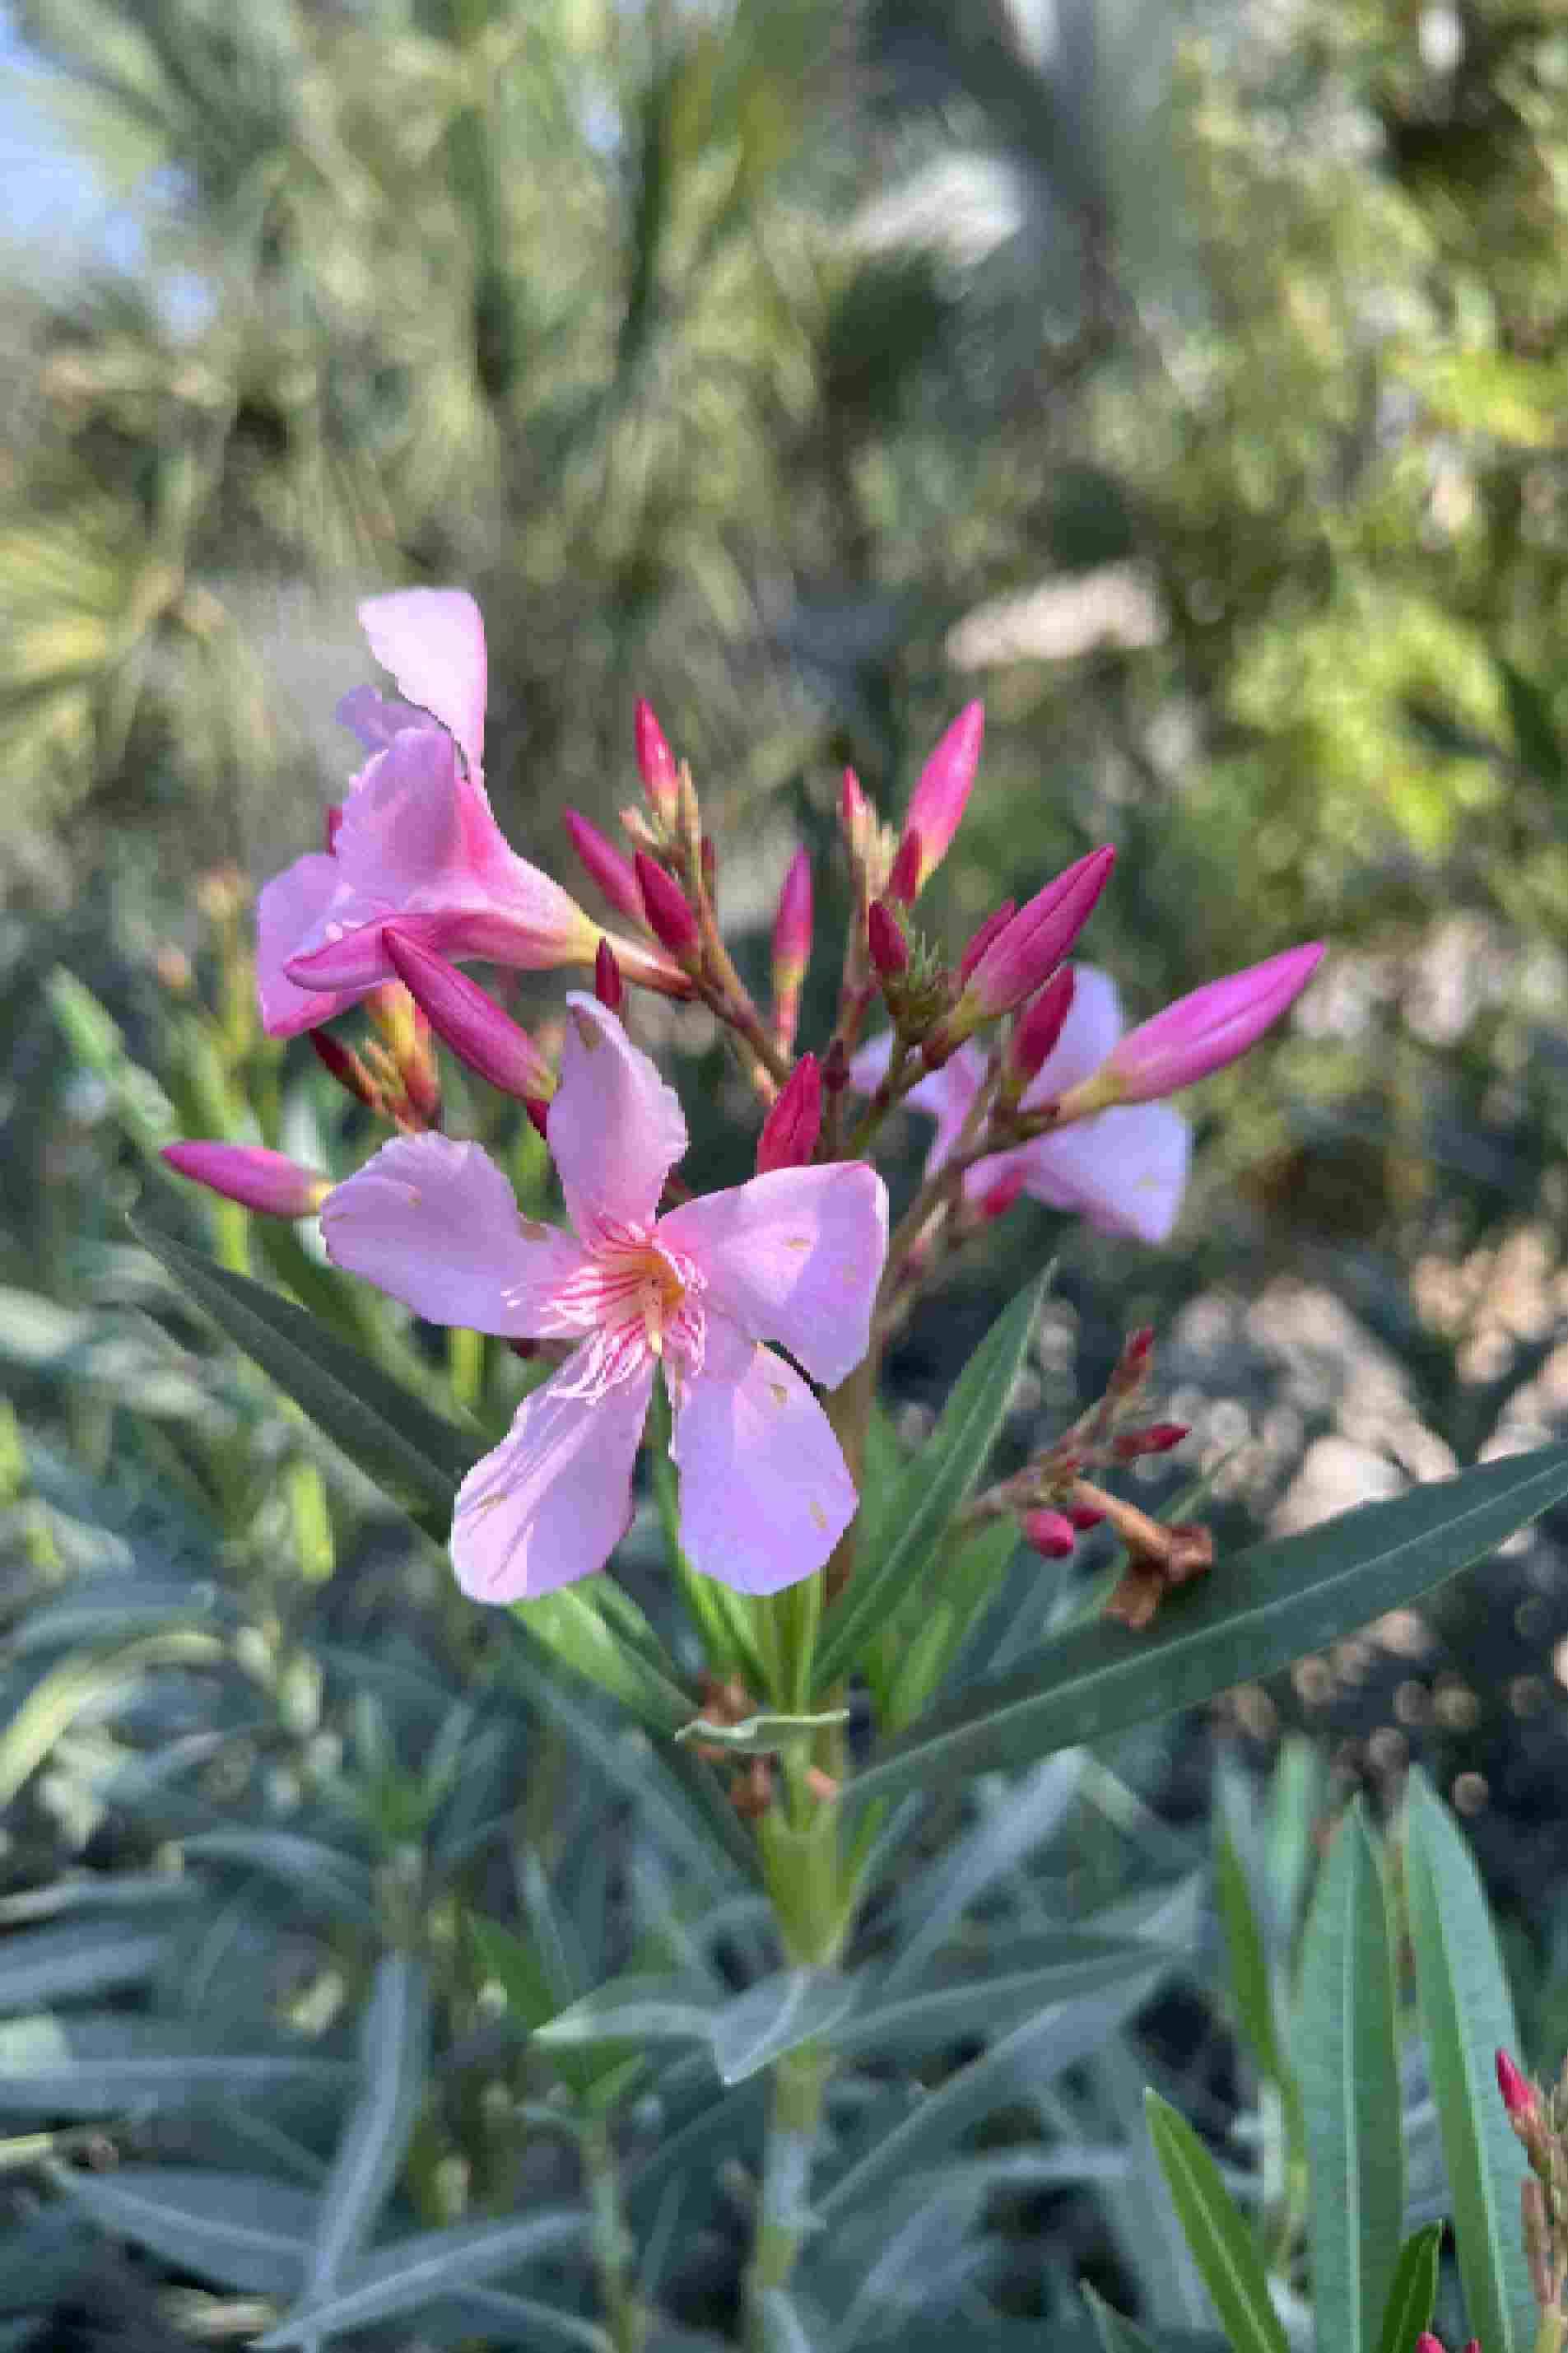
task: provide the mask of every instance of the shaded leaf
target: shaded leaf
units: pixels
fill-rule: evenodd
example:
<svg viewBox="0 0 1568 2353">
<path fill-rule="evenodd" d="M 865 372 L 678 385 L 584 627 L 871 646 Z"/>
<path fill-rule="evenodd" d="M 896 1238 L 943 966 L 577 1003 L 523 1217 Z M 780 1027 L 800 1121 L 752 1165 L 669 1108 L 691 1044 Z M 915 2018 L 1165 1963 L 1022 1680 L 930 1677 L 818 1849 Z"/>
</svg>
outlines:
<svg viewBox="0 0 1568 2353">
<path fill-rule="evenodd" d="M 1235 2353 L 1290 2353 L 1286 2333 L 1273 2308 L 1262 2262 L 1248 2229 L 1225 2189 L 1215 2161 L 1183 2117 L 1151 2091 L 1145 2101 L 1150 2130 L 1161 2168 L 1191 2250 Z"/>
<path fill-rule="evenodd" d="M 322 2300 L 336 2283 L 344 2266 L 371 2236 L 393 2187 L 424 2098 L 428 2057 L 429 1988 L 425 1964 L 405 1953 L 388 1953 L 378 1962 L 360 2031 L 360 2095 L 351 2113 L 320 2200 L 304 2292 L 309 2302 Z"/>
<path fill-rule="evenodd" d="M 548 2209 L 518 2221 L 468 2225 L 421 2233 L 384 2248 L 355 2268 L 332 2296 L 255 2339 L 259 2353 L 300 2344 L 314 2337 L 348 2332 L 421 2310 L 452 2292 L 563 2251 L 584 2236 L 588 2218 L 575 2209 Z"/>
<path fill-rule="evenodd" d="M 1436 2305 L 1444 2225 L 1436 2222 L 1413 2234 L 1402 2249 L 1392 2279 L 1377 2344 L 1377 2353 L 1414 2353 L 1419 2335 L 1430 2328 Z"/>
<path fill-rule="evenodd" d="M 296 2291 L 302 2278 L 317 2205 L 313 2192 L 265 2177 L 132 2163 L 105 2173 L 51 2167 L 53 2184 L 104 2231 L 149 2250 L 171 2264 L 225 2288 L 268 2295 Z"/>
</svg>

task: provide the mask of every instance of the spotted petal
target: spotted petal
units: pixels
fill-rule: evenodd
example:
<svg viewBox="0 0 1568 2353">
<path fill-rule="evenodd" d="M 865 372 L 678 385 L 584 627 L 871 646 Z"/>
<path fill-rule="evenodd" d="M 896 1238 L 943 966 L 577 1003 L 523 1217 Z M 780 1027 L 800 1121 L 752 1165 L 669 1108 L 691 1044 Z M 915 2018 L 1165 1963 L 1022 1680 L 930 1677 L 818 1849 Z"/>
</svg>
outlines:
<svg viewBox="0 0 1568 2353">
<path fill-rule="evenodd" d="M 773 1341 L 789 1349 L 815 1379 L 837 1386 L 868 1353 L 871 1314 L 889 1242 L 887 1195 L 881 1178 L 865 1163 L 777 1169 L 732 1189 L 701 1197 L 676 1209 L 659 1222 L 658 1239 L 690 1255 L 707 1281 L 706 1301 L 753 1338 Z"/>
<path fill-rule="evenodd" d="M 688 1134 L 678 1096 L 660 1076 L 650 1058 L 632 1044 L 616 1017 L 586 992 L 571 992 L 559 1086 L 549 1109 L 548 1142 L 563 1186 L 569 1217 L 577 1233 L 589 1242 L 610 1229 L 644 1226 L 653 1218 L 668 1171 L 687 1150 Z"/>
<path fill-rule="evenodd" d="M 677 1386 L 671 1452 L 680 1474 L 680 1541 L 692 1567 L 744 1592 L 766 1594 L 810 1575 L 824 1565 L 858 1508 L 855 1487 L 828 1420 L 806 1385 L 782 1356 L 751 1341 L 723 1316 L 710 1314 L 704 1366 L 699 1376 Z"/>
<path fill-rule="evenodd" d="M 465 590 L 416 588 L 369 598 L 357 610 L 375 659 L 392 673 L 403 696 L 431 712 L 456 740 L 470 772 L 477 776 L 482 768 L 487 662 L 483 625 L 477 604 Z"/>
<path fill-rule="evenodd" d="M 1026 1171 L 1026 1190 L 1047 1205 L 1083 1216 L 1099 1230 L 1157 1243 L 1166 1240 L 1179 1214 L 1190 1163 L 1191 1132 L 1187 1122 L 1164 1104 L 1115 1108 L 981 1163 L 970 1176 L 993 1183 L 1004 1170 L 1017 1165 Z"/>
<path fill-rule="evenodd" d="M 575 1356 L 546 1385 L 523 1400 L 506 1440 L 470 1471 L 459 1492 L 450 1545 L 459 1585 L 474 1599 L 495 1604 L 526 1600 L 599 1569 L 625 1534 L 632 1515 L 632 1473 L 651 1393 L 655 1367 L 651 1356 L 633 1374 L 592 1400 L 573 1391 L 577 1376 Z"/>
<path fill-rule="evenodd" d="M 395 1139 L 326 1198 L 321 1211 L 323 1240 L 334 1263 L 370 1281 L 431 1322 L 509 1336 L 549 1336 L 581 1330 L 557 1314 L 553 1303 L 561 1287 L 584 1266 L 584 1253 L 563 1230 L 522 1219 L 508 1180 L 479 1145 L 432 1134 Z"/>
</svg>

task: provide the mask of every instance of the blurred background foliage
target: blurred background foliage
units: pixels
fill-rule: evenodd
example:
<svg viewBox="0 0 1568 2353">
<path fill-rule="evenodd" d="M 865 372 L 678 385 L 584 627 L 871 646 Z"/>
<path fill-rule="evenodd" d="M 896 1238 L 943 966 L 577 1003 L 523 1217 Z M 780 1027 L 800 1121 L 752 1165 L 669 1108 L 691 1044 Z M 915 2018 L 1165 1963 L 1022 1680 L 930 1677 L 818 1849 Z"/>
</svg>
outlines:
<svg viewBox="0 0 1568 2353">
<path fill-rule="evenodd" d="M 1101 1381 L 1122 1328 L 1158 1320 L 1173 1409 L 1194 1422 L 1222 1530 L 1295 1518 L 1561 1426 L 1568 1400 L 1562 1158 L 1568 1132 L 1568 723 L 1557 658 L 1568 616 L 1568 26 L 1541 0 L 15 0 L 6 26 L 14 209 L 0 364 L 0 1360 L 20 1419 L 3 1477 L 16 1626 L 153 1528 L 160 1561 L 217 1563 L 257 1642 L 161 1666 L 156 1697 L 192 1742 L 234 1723 L 246 1770 L 216 1793 L 256 1833 L 316 1808 L 374 1884 L 448 1801 L 442 1770 L 388 1830 L 365 1811 L 392 1768 L 326 1654 L 389 1655 L 412 1788 L 428 1742 L 489 1738 L 484 1710 L 441 1736 L 482 1637 L 419 1587 L 431 1690 L 402 1684 L 406 1555 L 338 1466 L 194 1334 L 121 1220 L 170 1134 L 259 1134 L 331 1166 L 367 1144 L 298 1049 L 271 1053 L 247 1026 L 239 914 L 251 886 L 314 841 L 353 755 L 329 714 L 367 669 L 353 605 L 378 586 L 462 582 L 480 598 L 490 640 L 492 793 L 518 846 L 558 870 L 563 804 L 606 822 L 633 792 L 631 704 L 647 693 L 719 820 L 727 914 L 754 965 L 793 841 L 817 849 L 821 937 L 844 910 L 832 807 L 845 760 L 891 811 L 958 704 L 984 694 L 990 733 L 972 812 L 921 912 L 954 945 L 994 902 L 1106 839 L 1121 865 L 1090 937 L 1135 1011 L 1306 934 L 1330 937 L 1334 957 L 1289 1032 L 1202 1093 L 1194 1190 L 1173 1248 L 1147 1253 L 1018 1211 L 992 1256 L 913 1327 L 894 1366 L 911 1439 L 1033 1247 L 1063 1250 L 1025 1413 L 1058 1422 Z M 1489 1581 L 1226 1714 L 1260 1750 L 1293 1718 L 1331 1726 L 1337 1778 L 1390 1787 L 1415 1746 L 1462 1805 L 1512 1921 L 1526 2013 L 1562 2041 L 1563 1926 L 1531 1901 L 1563 1859 L 1544 1797 L 1568 1762 L 1552 1646 L 1568 1628 L 1568 1573 L 1549 1534 L 1526 1539 Z M 27 1815 L 13 1881 L 111 1831 L 138 1872 L 189 1821 L 135 1778 L 157 1713 L 67 1749 L 50 1824 Z M 1206 1757 L 1163 1734 L 1121 1761 L 1183 1823 L 1208 1805 Z M 693 1124 L 715 1182 L 740 1172 L 716 1057 L 689 1023 Z M 216 1214 L 206 1243 L 309 1294 L 315 1264 Z M 1137 2196 L 1112 2169 L 1109 2222 L 1049 2255 L 1040 2311 L 1104 2228 L 1127 2263 Z M 458 1401 L 502 1411 L 520 1374 L 491 1356 L 438 1367 Z M 338 1897 L 338 1965 L 353 2007 L 374 1974 L 360 1905 Z M 1219 2103 L 1234 2094 L 1211 2011 L 1173 2033 Z M 438 2135 L 417 2161 L 422 2219 L 457 2212 Z M 1108 2078 L 1095 2130 L 1125 2112 L 1148 2047 Z M 450 2031 L 474 2027 L 472 1974 L 453 1964 Z M 18 1651 L 19 1693 L 79 1628 Z M 1121 1887 L 1096 1832 L 1083 1901 Z M 1168 1837 L 1128 1796 L 1117 1836 Z M 593 1963 L 619 1945 L 593 1890 Z M 436 1876 L 469 1867 L 460 1823 Z"/>
</svg>

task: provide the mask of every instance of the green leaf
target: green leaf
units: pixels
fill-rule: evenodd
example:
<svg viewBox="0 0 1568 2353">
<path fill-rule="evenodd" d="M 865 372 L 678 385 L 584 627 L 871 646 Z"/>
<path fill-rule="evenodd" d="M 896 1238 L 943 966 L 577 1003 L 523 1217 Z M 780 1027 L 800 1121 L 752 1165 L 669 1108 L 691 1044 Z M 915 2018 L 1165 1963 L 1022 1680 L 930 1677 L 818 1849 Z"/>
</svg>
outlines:
<svg viewBox="0 0 1568 2353">
<path fill-rule="evenodd" d="M 226 2289 L 274 2296 L 297 2290 L 302 2278 L 316 2206 L 315 2192 L 268 2178 L 147 2164 L 123 2164 L 105 2174 L 51 2165 L 52 2184 L 105 2232 L 149 2250 L 168 2263 Z"/>
<path fill-rule="evenodd" d="M 1126 1967 L 1102 1968 L 1095 1991 L 1072 2000 L 1052 2002 L 919 2100 L 910 2116 L 845 2172 L 816 2203 L 819 2215 L 826 2221 L 865 2202 L 932 2161 L 952 2140 L 1016 2096 L 1021 2078 L 1036 2085 L 1084 2058 L 1142 2005 L 1165 1970 L 1163 1957 L 1151 1962 L 1145 1951 Z"/>
<path fill-rule="evenodd" d="M 1568 1494 L 1568 1444 L 1507 1458 L 1352 1511 L 1304 1534 L 1259 1545 L 1217 1565 L 1203 1581 L 1170 1598 L 1153 1627 L 1140 1634 L 1106 1620 L 1071 1630 L 1013 1674 L 973 1683 L 881 1753 L 848 1787 L 846 1802 L 894 1797 L 910 1788 L 951 1787 L 964 1775 L 1032 1761 L 1052 1749 L 1085 1743 L 1198 1704 L 1243 1681 L 1258 1680 L 1415 1598 L 1493 1551 L 1509 1535 Z"/>
<path fill-rule="evenodd" d="M 815 1715 L 758 1714 L 733 1725 L 713 1725 L 701 1718 L 683 1724 L 673 1736 L 677 1743 L 693 1742 L 710 1744 L 743 1754 L 776 1755 L 792 1746 L 809 1746 L 818 1730 L 847 1723 L 850 1712 L 841 1707 Z"/>
<path fill-rule="evenodd" d="M 0 1942 L 0 2011 L 27 2010 L 44 2003 L 50 2007 L 141 1982 L 151 1975 L 170 1948 L 170 1931 L 133 1927 L 119 1921 L 86 1922 L 5 1936 Z"/>
<path fill-rule="evenodd" d="M 1394 1965 L 1379 1863 L 1359 1800 L 1339 1826 L 1313 1904 L 1303 1945 L 1298 2050 L 1310 2173 L 1312 2298 L 1319 2342 L 1342 2353 L 1373 2353 L 1391 2283 L 1405 2212 L 1404 2158 Z"/>
<path fill-rule="evenodd" d="M 1247 2040 L 1262 2074 L 1282 2086 L 1289 2082 L 1289 2070 L 1281 2050 L 1274 2012 L 1274 1998 L 1264 1938 L 1253 1903 L 1246 1872 L 1229 1831 L 1222 1827 L 1216 1834 L 1215 1858 L 1215 1897 L 1228 1962 L 1229 1989 Z"/>
<path fill-rule="evenodd" d="M 1152 2340 L 1104 2301 L 1091 2286 L 1085 2283 L 1081 2289 L 1104 2353 L 1157 2353 Z"/>
<path fill-rule="evenodd" d="M 534 2029 L 534 2041 L 546 2051 L 634 2046 L 655 2041 L 708 2040 L 718 2006 L 706 1987 L 693 1975 L 658 1977 L 630 1974 L 605 1983 Z"/>
<path fill-rule="evenodd" d="M 879 1556 L 858 1558 L 850 1586 L 825 1620 L 815 1665 L 814 1694 L 820 1695 L 856 1665 L 863 1642 L 924 1578 L 953 1518 L 982 1470 L 1002 1424 L 1017 1375 L 1025 1363 L 1045 1284 L 1045 1277 L 1022 1293 L 998 1318 L 963 1372 L 930 1440 L 901 1475 L 879 1516 L 879 1525 L 891 1532 Z"/>
<path fill-rule="evenodd" d="M 587 2217 L 578 2209 L 544 2210 L 520 2221 L 465 2226 L 421 2233 L 386 2247 L 359 2265 L 337 2295 L 287 2321 L 255 2341 L 258 2353 L 298 2345 L 316 2337 L 347 2333 L 419 2310 L 453 2292 L 566 2249 L 584 2236 Z"/>
<path fill-rule="evenodd" d="M 1288 2337 L 1271 2303 L 1263 2264 L 1249 2230 L 1226 2192 L 1215 2163 L 1184 2117 L 1152 2092 L 1145 2094 L 1145 2106 L 1155 2152 L 1189 2246 L 1234 2353 L 1289 2353 Z"/>
<path fill-rule="evenodd" d="M 1180 1957 L 1145 1940 L 1120 1938 L 1066 1928 L 993 1947 L 984 1960 L 945 1972 L 943 1981 L 918 1991 L 889 1993 L 889 1984 L 862 1990 L 852 2010 L 827 2037 L 836 2050 L 846 2052 L 922 2052 L 981 2032 L 992 2037 L 1056 2004 L 1079 2000 L 1124 1974 L 1137 1972 L 1163 1961 L 1168 1968 Z"/>
<path fill-rule="evenodd" d="M 479 1432 L 466 1432 L 440 1417 L 295 1303 L 134 1219 L 132 1230 L 188 1294 L 347 1457 L 437 1542 L 447 1542 L 458 1487 L 485 1447 Z"/>
<path fill-rule="evenodd" d="M 125 2108 L 162 2110 L 198 2104 L 257 2102 L 279 2094 L 327 2092 L 342 2097 L 352 2077 L 345 2063 L 319 2055 L 307 2044 L 276 2037 L 272 2048 L 240 2052 L 204 2048 L 187 2025 L 110 2012 L 68 2013 L 56 2017 L 37 2013 L 0 2021 L 0 2114 L 93 2117 Z"/>
<path fill-rule="evenodd" d="M 363 1927 L 374 1927 L 376 1919 L 374 1881 L 365 1863 L 324 1842 L 296 1832 L 264 1830 L 218 1830 L 195 1833 L 184 1841 L 184 1852 L 190 1860 L 257 1872 L 287 1886 L 315 1914 Z"/>
<path fill-rule="evenodd" d="M 304 2294 L 308 2304 L 322 2301 L 336 2284 L 344 2267 L 370 2238 L 394 2185 L 425 2094 L 429 2040 L 429 1995 L 427 1973 L 423 1963 L 405 1953 L 388 1953 L 378 1962 L 360 2035 L 361 2089 L 321 2194 Z"/>
<path fill-rule="evenodd" d="M 1460 1833 L 1419 1770 L 1412 1769 L 1405 1822 L 1405 1884 L 1418 1998 L 1452 2200 L 1458 2257 L 1469 2327 L 1490 2353 L 1525 2353 L 1535 2338 L 1535 2306 L 1521 2242 L 1519 2197 L 1527 2165 L 1495 2085 L 1495 2052 L 1518 2047 L 1513 2011 L 1480 1882 Z"/>
<path fill-rule="evenodd" d="M 163 1665 L 209 1663 L 223 1657 L 223 1645 L 211 1636 L 190 1630 L 151 1637 L 100 1657 L 70 1656 L 38 1679 L 0 1733 L 0 1808 L 6 1807 L 68 1725 L 84 1708 L 100 1702 L 121 1686 L 135 1683 L 150 1669 Z"/>
<path fill-rule="evenodd" d="M 598 1590 L 611 1586 L 609 1577 L 596 1577 L 512 1606 L 510 1614 L 525 1637 L 575 1674 L 597 1685 L 652 1730 L 677 1737 L 690 1720 L 692 1701 L 632 1640 L 616 1631 L 599 1607 Z"/>
<path fill-rule="evenodd" d="M 726 2085 L 742 2082 L 802 2043 L 827 2035 L 850 2008 L 856 1991 L 851 1982 L 832 1970 L 800 1967 L 777 1973 L 747 1989 L 711 2015 L 708 2028 L 715 2066 Z"/>
<path fill-rule="evenodd" d="M 1444 2225 L 1436 2222 L 1413 2234 L 1399 2253 L 1383 2316 L 1376 2353 L 1414 2353 L 1419 2335 L 1429 2329 L 1436 2306 Z"/>
</svg>

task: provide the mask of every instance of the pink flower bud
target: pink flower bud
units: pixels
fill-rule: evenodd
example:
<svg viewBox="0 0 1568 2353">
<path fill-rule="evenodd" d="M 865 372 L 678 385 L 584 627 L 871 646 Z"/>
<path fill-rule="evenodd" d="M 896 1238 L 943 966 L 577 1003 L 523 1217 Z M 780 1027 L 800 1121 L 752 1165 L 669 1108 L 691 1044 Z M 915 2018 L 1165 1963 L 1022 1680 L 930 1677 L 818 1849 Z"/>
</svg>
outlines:
<svg viewBox="0 0 1568 2353">
<path fill-rule="evenodd" d="M 384 942 L 389 960 L 438 1036 L 466 1065 L 503 1092 L 520 1099 L 551 1094 L 555 1079 L 527 1032 L 477 983 L 439 956 L 391 928 Z"/>
<path fill-rule="evenodd" d="M 991 944 L 1011 921 L 1016 911 L 1016 902 L 1007 898 L 974 931 L 962 955 L 959 969 L 961 983 L 967 981 L 975 965 Z"/>
<path fill-rule="evenodd" d="M 635 712 L 635 736 L 637 759 L 650 805 L 662 821 L 674 822 L 679 802 L 679 773 L 673 754 L 649 702 L 639 698 Z"/>
<path fill-rule="evenodd" d="M 773 1029 L 776 1041 L 786 1053 L 793 1044 L 797 1023 L 801 990 L 810 959 L 814 917 L 813 877 L 809 854 L 803 846 L 795 855 L 782 887 L 773 928 L 772 944 Z"/>
<path fill-rule="evenodd" d="M 756 1147 L 756 1173 L 760 1176 L 776 1169 L 809 1165 L 820 1132 L 822 1111 L 822 1077 L 815 1054 L 804 1053 L 767 1114 Z"/>
<path fill-rule="evenodd" d="M 1067 1516 L 1074 1530 L 1079 1533 L 1087 1533 L 1103 1523 L 1106 1514 L 1100 1508 L 1084 1504 L 1072 1504 L 1068 1507 Z"/>
<path fill-rule="evenodd" d="M 1446 2353 L 1441 2341 L 1430 2332 L 1422 2332 L 1416 2339 L 1415 2353 Z"/>
<path fill-rule="evenodd" d="M 872 965 L 882 981 L 895 978 L 907 969 L 910 961 L 907 942 L 899 917 L 884 899 L 872 902 L 868 913 L 868 945 Z"/>
<path fill-rule="evenodd" d="M 596 951 L 595 973 L 595 993 L 598 1001 L 613 1012 L 619 1013 L 624 999 L 625 990 L 619 965 L 608 938 L 601 938 Z"/>
<path fill-rule="evenodd" d="M 912 904 L 920 890 L 922 856 L 921 836 L 911 827 L 905 834 L 895 855 L 886 886 L 885 895 L 889 901 L 907 907 Z"/>
<path fill-rule="evenodd" d="M 1011 1009 L 1042 986 L 1070 949 L 1092 913 L 1115 861 L 1115 850 L 1106 846 L 1077 860 L 1022 907 L 980 956 L 969 977 L 955 1014 L 962 1030 Z"/>
<path fill-rule="evenodd" d="M 524 1098 L 524 1107 L 531 1123 L 542 1139 L 547 1140 L 547 1130 L 549 1105 L 548 1099 L 535 1097 Z"/>
<path fill-rule="evenodd" d="M 255 1211 L 298 1219 L 314 1214 L 332 1187 L 333 1181 L 271 1149 L 217 1142 L 190 1141 L 162 1147 L 162 1158 L 179 1174 Z"/>
<path fill-rule="evenodd" d="M 1323 944 L 1311 942 L 1193 991 L 1121 1039 L 1102 1068 L 1063 1101 L 1080 1096 L 1093 1104 L 1139 1103 L 1166 1096 L 1237 1059 L 1290 1005 L 1310 979 L 1324 952 Z"/>
<path fill-rule="evenodd" d="M 974 778 L 984 734 L 984 705 L 976 700 L 968 704 L 944 732 L 924 766 L 910 802 L 906 822 L 905 843 L 918 834 L 920 848 L 912 900 L 945 855 L 961 821 Z"/>
<path fill-rule="evenodd" d="M 1171 1422 L 1151 1424 L 1142 1430 L 1121 1433 L 1113 1440 L 1112 1451 L 1116 1460 L 1127 1461 L 1168 1451 L 1190 1436 L 1190 1426 Z"/>
<path fill-rule="evenodd" d="M 659 943 L 679 963 L 687 964 L 695 959 L 700 948 L 700 936 L 697 919 L 679 885 L 644 851 L 636 856 L 636 871 L 647 920 Z"/>
<path fill-rule="evenodd" d="M 1076 1534 L 1070 1519 L 1061 1512 L 1054 1509 L 1039 1508 L 1025 1513 L 1020 1523 L 1022 1535 L 1030 1547 L 1046 1558 L 1066 1558 L 1075 1550 Z"/>
<path fill-rule="evenodd" d="M 839 807 L 841 828 L 851 857 L 858 860 L 864 853 L 872 819 L 871 806 L 853 768 L 847 766 L 843 773 Z"/>
<path fill-rule="evenodd" d="M 643 920 L 643 905 L 632 863 L 598 828 L 574 808 L 567 807 L 563 813 L 565 825 L 578 859 L 604 896 L 623 915 L 638 923 Z"/>
<path fill-rule="evenodd" d="M 1057 1046 L 1071 1008 L 1075 991 L 1075 977 L 1070 966 L 1063 966 L 1020 1011 L 1008 1043 L 1005 1063 L 1005 1082 L 1010 1095 L 1021 1095 Z"/>
<path fill-rule="evenodd" d="M 1509 2052 L 1500 2048 L 1495 2054 L 1496 2074 L 1500 2092 L 1510 2121 L 1517 2125 L 1533 2121 L 1538 2113 L 1538 2099 L 1534 2088 L 1524 2076 Z"/>
</svg>

